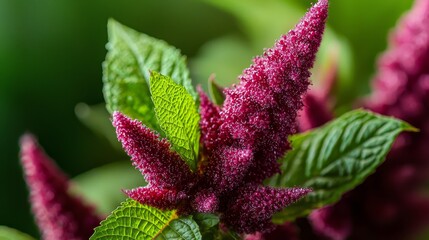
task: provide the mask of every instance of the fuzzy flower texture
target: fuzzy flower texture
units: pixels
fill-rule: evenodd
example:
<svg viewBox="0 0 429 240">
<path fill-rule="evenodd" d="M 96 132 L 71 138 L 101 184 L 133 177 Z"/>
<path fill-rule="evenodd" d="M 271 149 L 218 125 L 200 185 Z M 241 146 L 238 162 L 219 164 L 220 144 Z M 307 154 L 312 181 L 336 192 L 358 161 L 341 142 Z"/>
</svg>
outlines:
<svg viewBox="0 0 429 240">
<path fill-rule="evenodd" d="M 223 225 L 240 233 L 252 233 L 258 231 L 269 231 L 274 227 L 271 221 L 272 215 L 307 194 L 311 190 L 300 188 L 274 188 L 261 185 L 263 180 L 280 172 L 278 161 L 290 147 L 287 141 L 288 136 L 296 132 L 297 113 L 303 106 L 302 98 L 309 86 L 310 69 L 313 65 L 316 53 L 321 41 L 327 16 L 328 0 L 321 0 L 312 7 L 295 28 L 278 40 L 273 48 L 269 49 L 261 56 L 254 59 L 254 63 L 240 75 L 240 84 L 224 91 L 226 98 L 222 107 L 214 105 L 200 88 L 201 140 L 202 148 L 198 170 L 193 173 L 178 154 L 172 151 L 170 143 L 136 120 L 132 120 L 117 111 L 113 115 L 113 121 L 118 137 L 125 150 L 131 158 L 135 167 L 141 171 L 148 183 L 147 186 L 125 191 L 128 196 L 142 203 L 163 209 L 176 209 L 183 214 L 198 212 L 220 214 Z"/>
</svg>

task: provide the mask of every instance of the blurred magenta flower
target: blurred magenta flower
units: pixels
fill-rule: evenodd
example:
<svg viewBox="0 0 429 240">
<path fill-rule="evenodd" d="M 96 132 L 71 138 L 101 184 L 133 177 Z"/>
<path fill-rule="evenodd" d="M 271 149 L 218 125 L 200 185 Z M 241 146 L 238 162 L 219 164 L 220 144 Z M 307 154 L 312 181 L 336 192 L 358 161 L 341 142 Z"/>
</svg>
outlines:
<svg viewBox="0 0 429 240">
<path fill-rule="evenodd" d="M 30 191 L 30 199 L 34 215 L 42 236 L 43 240 L 56 240 L 60 239 L 81 240 L 88 239 L 92 234 L 94 229 L 100 222 L 103 218 L 97 215 L 94 208 L 84 203 L 82 199 L 70 193 L 70 182 L 61 170 L 55 164 L 43 151 L 39 146 L 35 138 L 31 135 L 27 134 L 21 138 L 21 163 L 23 167 L 26 181 Z"/>
</svg>

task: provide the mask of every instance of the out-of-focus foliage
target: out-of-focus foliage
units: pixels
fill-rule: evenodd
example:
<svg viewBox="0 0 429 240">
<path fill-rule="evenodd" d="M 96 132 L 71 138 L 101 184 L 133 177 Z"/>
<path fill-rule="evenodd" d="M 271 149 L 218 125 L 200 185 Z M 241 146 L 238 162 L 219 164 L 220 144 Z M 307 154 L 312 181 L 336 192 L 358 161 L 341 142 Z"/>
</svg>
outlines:
<svg viewBox="0 0 429 240">
<path fill-rule="evenodd" d="M 355 71 L 352 79 L 353 83 L 339 93 L 339 99 L 349 102 L 356 98 L 356 96 L 368 93 L 368 82 L 374 73 L 376 60 L 379 53 L 385 49 L 389 31 L 394 26 L 398 19 L 404 11 L 410 8 L 413 0 L 394 0 L 390 1 L 380 0 L 367 0 L 351 1 L 331 0 L 330 16 L 328 20 L 330 25 L 335 32 L 345 37 L 350 44 L 354 56 L 353 61 Z M 292 0 L 295 2 L 301 2 L 303 5 L 311 1 L 308 0 L 303 1 L 297 0 Z"/>
<path fill-rule="evenodd" d="M 34 240 L 33 238 L 26 234 L 14 229 L 4 226 L 0 226 L 0 239 L 5 240 Z"/>
<path fill-rule="evenodd" d="M 220 84 L 224 86 L 228 86 L 237 81 L 237 77 L 245 67 L 249 66 L 251 57 L 262 53 L 262 49 L 272 45 L 273 39 L 278 39 L 280 35 L 284 34 L 292 28 L 298 21 L 306 9 L 298 5 L 280 0 L 256 1 L 224 0 L 219 1 L 213 0 L 204 0 L 230 13 L 235 16 L 243 28 L 245 36 L 241 37 L 234 35 L 219 38 L 210 42 L 203 47 L 200 54 L 193 62 L 193 72 L 196 79 L 205 85 L 205 80 L 209 74 L 215 73 Z M 338 92 L 347 87 L 351 84 L 353 76 L 353 61 L 350 48 L 346 40 L 340 37 L 336 34 L 328 26 L 318 55 L 318 59 L 313 70 L 315 73 L 312 78 L 317 85 L 323 84 L 325 80 L 325 75 L 333 71 L 337 72 L 338 84 Z"/>
<path fill-rule="evenodd" d="M 395 23 L 401 14 L 410 7 L 412 0 L 394 1 L 374 0 L 348 1 L 330 0 L 330 13 L 328 21 L 328 30 L 321 47 L 318 58 L 319 65 L 324 56 L 327 48 L 331 55 L 337 50 L 339 55 L 339 73 L 336 93 L 339 100 L 338 105 L 344 108 L 350 108 L 351 100 L 368 92 L 368 82 L 374 71 L 376 57 L 385 47 L 389 30 Z M 204 45 L 198 56 L 192 63 L 192 72 L 198 80 L 204 84 L 210 73 L 215 73 L 220 84 L 226 86 L 235 81 L 243 69 L 251 63 L 247 59 L 261 53 L 263 48 L 272 45 L 272 41 L 288 31 L 298 21 L 304 10 L 310 6 L 313 1 L 307 0 L 277 0 L 259 1 L 221 0 L 201 0 L 228 12 L 236 18 L 242 27 L 242 31 L 228 36 L 223 36 Z M 311 78 L 317 82 L 321 77 L 316 75 Z M 340 113 L 345 110 L 339 109 Z"/>
<path fill-rule="evenodd" d="M 120 162 L 111 163 L 88 171 L 73 178 L 74 185 L 74 191 L 78 194 L 82 196 L 96 206 L 98 212 L 102 214 L 108 214 L 116 208 L 126 197 L 122 190 L 135 188 L 135 187 L 147 185 L 144 178 L 139 171 L 132 167 L 130 167 L 130 161 L 122 161 Z"/>
<path fill-rule="evenodd" d="M 81 122 L 83 124 L 90 129 L 96 134 L 106 139 L 110 142 L 113 147 L 121 151 L 122 151 L 122 147 L 118 141 L 116 135 L 115 130 L 110 120 L 110 115 L 108 112 L 104 103 L 90 106 L 84 103 L 78 103 L 75 108 L 75 112 L 76 116 Z"/>
<path fill-rule="evenodd" d="M 228 86 L 232 83 L 237 82 L 237 78 L 243 69 L 250 65 L 250 59 L 254 56 L 261 53 L 262 49 L 273 45 L 273 41 L 293 27 L 304 13 L 304 9 L 283 2 L 279 0 L 271 0 L 263 1 L 253 0 L 249 1 L 231 0 L 202 0 L 234 15 L 242 28 L 243 32 L 235 32 L 229 35 L 223 36 L 208 43 L 203 47 L 199 56 L 191 62 L 191 71 L 196 79 L 205 86 L 205 82 L 211 73 L 215 73 L 218 82 L 224 86 Z"/>
</svg>

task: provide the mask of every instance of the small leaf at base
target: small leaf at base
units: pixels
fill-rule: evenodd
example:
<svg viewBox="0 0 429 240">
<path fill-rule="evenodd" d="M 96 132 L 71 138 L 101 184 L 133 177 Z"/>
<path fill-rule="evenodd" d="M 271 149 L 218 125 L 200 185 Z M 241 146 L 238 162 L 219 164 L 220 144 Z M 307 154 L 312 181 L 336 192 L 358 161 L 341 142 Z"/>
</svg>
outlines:
<svg viewBox="0 0 429 240">
<path fill-rule="evenodd" d="M 225 99 L 225 93 L 224 95 L 223 90 L 215 81 L 215 76 L 213 75 L 211 75 L 208 81 L 209 83 L 209 93 L 213 102 L 217 105 L 220 106 L 222 106 Z"/>
<path fill-rule="evenodd" d="M 157 236 L 172 219 L 174 219 L 175 215 L 174 211 L 163 211 L 149 206 L 143 205 L 132 199 L 128 199 L 122 203 L 120 207 L 113 211 L 111 215 L 101 222 L 100 226 L 96 228 L 94 233 L 89 240 L 106 239 L 114 240 L 118 239 L 139 239 L 150 240 Z"/>
</svg>

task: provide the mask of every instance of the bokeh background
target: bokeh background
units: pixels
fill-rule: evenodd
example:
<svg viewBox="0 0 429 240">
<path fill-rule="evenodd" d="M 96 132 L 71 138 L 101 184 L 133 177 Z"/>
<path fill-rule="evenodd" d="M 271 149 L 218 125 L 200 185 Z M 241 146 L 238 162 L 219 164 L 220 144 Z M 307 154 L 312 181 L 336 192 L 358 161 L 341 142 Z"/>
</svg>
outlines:
<svg viewBox="0 0 429 240">
<path fill-rule="evenodd" d="M 261 52 L 264 47 L 270 47 L 276 38 L 290 29 L 299 19 L 312 2 L 308 0 L 179 0 L 129 0 L 125 1 L 101 0 L 86 1 L 82 0 L 67 1 L 31 0 L 0 0 L 0 196 L 0 225 L 7 225 L 37 237 L 38 233 L 30 212 L 27 189 L 24 183 L 18 157 L 18 140 L 25 131 L 35 133 L 47 152 L 69 176 L 74 177 L 96 167 L 127 158 L 104 137 L 85 125 L 77 116 L 82 110 L 82 104 L 95 105 L 103 102 L 101 64 L 106 54 L 105 45 L 107 41 L 106 23 L 109 18 L 113 18 L 139 31 L 164 40 L 180 49 L 188 58 L 194 82 L 204 85 L 210 74 L 215 73 L 220 84 L 225 86 L 234 81 L 243 68 L 250 64 L 251 57 Z M 329 22 L 329 36 L 322 55 L 331 56 L 333 51 L 339 52 L 339 62 L 342 73 L 338 89 L 340 106 L 347 110 L 351 99 L 365 94 L 368 90 L 368 82 L 373 74 L 377 55 L 385 48 L 388 33 L 398 19 L 412 5 L 412 0 L 331 0 Z M 108 187 L 110 183 L 101 181 L 96 183 Z M 111 190 L 119 193 L 119 188 Z M 321 66 L 324 58 L 320 57 Z"/>
</svg>

